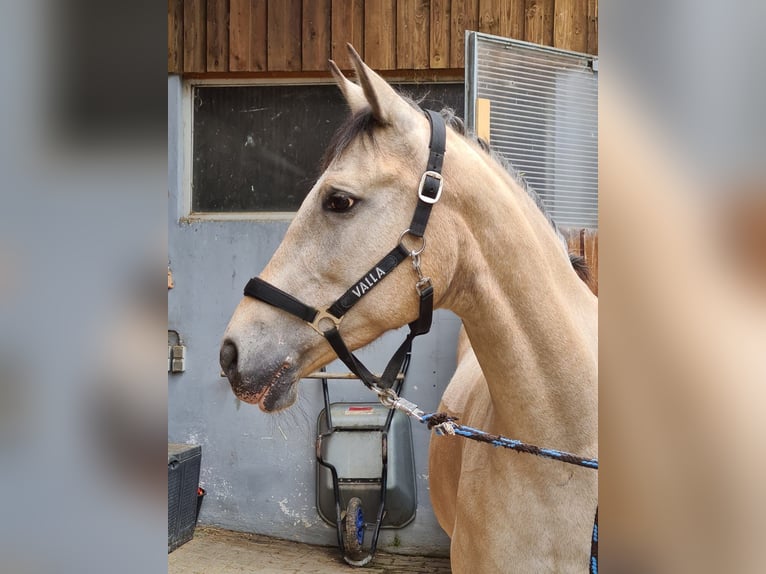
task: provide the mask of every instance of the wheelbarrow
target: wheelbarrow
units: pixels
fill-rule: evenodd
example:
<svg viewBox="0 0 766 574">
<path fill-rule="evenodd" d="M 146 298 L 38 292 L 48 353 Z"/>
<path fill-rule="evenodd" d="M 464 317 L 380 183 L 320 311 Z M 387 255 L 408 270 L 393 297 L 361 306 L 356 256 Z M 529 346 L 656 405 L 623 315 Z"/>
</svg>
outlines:
<svg viewBox="0 0 766 574">
<path fill-rule="evenodd" d="M 371 561 L 375 553 L 381 528 L 397 529 L 406 526 L 415 518 L 417 506 L 417 491 L 410 419 L 402 412 L 390 410 L 378 402 L 330 402 L 328 380 L 337 376 L 348 379 L 352 376 L 317 373 L 322 380 L 324 407 L 318 418 L 316 447 L 317 469 L 316 505 L 320 517 L 337 530 L 338 544 L 345 561 L 352 566 L 363 566 Z M 397 394 L 401 392 L 409 363 L 408 355 L 394 385 Z"/>
</svg>

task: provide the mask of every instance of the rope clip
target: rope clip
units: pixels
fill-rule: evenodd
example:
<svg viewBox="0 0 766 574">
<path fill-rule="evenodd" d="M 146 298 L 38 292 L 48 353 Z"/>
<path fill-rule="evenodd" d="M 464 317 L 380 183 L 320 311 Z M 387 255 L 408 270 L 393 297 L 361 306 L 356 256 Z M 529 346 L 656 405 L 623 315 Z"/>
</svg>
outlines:
<svg viewBox="0 0 766 574">
<path fill-rule="evenodd" d="M 418 280 L 416 283 L 415 288 L 418 294 L 422 295 L 423 291 L 432 285 L 431 278 L 424 275 L 421 269 L 420 262 L 420 254 L 413 254 L 411 255 L 412 259 L 412 265 L 418 276 Z"/>
<path fill-rule="evenodd" d="M 374 390 L 377 394 L 380 401 L 387 408 L 401 411 L 411 417 L 421 420 L 425 413 L 414 403 L 398 396 L 396 392 L 392 389 L 385 389 L 375 388 Z"/>
</svg>

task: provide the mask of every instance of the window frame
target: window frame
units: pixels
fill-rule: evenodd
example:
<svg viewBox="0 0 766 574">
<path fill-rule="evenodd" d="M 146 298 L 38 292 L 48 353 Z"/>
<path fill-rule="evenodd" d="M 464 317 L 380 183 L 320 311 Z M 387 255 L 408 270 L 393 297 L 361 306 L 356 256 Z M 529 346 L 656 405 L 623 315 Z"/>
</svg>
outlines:
<svg viewBox="0 0 766 574">
<path fill-rule="evenodd" d="M 211 87 L 233 87 L 331 85 L 337 85 L 332 77 L 294 77 L 290 78 L 184 78 L 182 85 L 183 154 L 181 215 L 179 221 L 183 222 L 202 221 L 291 221 L 298 211 L 252 211 L 230 212 L 196 212 L 192 210 L 193 148 L 194 129 L 193 102 L 194 88 L 198 86 Z M 414 79 L 410 77 L 394 75 L 386 78 L 387 82 L 398 84 L 464 84 L 464 79 L 434 78 Z M 455 110 L 463 114 L 464 110 Z"/>
<path fill-rule="evenodd" d="M 192 210 L 192 201 L 194 114 L 193 104 L 194 88 L 198 86 L 213 87 L 242 87 L 300 85 L 334 85 L 334 81 L 330 78 L 253 78 L 251 79 L 185 79 L 183 83 L 182 105 L 183 109 L 183 131 L 184 149 L 183 153 L 182 212 L 181 220 L 190 221 L 204 220 L 215 221 L 249 220 L 258 221 L 290 221 L 295 217 L 296 211 L 274 211 L 210 212 L 196 212 Z"/>
<path fill-rule="evenodd" d="M 571 69 L 578 72 L 591 69 L 591 80 L 595 81 L 594 99 L 590 103 L 595 112 L 589 118 L 593 120 L 595 137 L 588 142 L 577 140 L 570 135 L 559 136 L 572 123 L 569 117 L 558 123 L 561 116 L 571 112 L 579 113 L 578 108 L 560 105 L 573 92 L 567 89 L 557 75 L 544 81 L 556 80 L 554 87 L 543 94 L 543 98 L 554 97 L 556 102 L 550 108 L 565 110 L 564 114 L 552 115 L 547 112 L 530 114 L 523 112 L 513 118 L 517 122 L 528 122 L 530 115 L 542 116 L 543 120 L 534 128 L 552 134 L 547 141 L 523 131 L 512 135 L 518 143 L 509 144 L 510 136 L 491 137 L 489 142 L 495 151 L 513 165 L 515 169 L 523 173 L 531 162 L 546 165 L 544 169 L 529 169 L 528 182 L 537 193 L 548 212 L 561 228 L 598 230 L 598 56 L 469 30 L 466 36 L 466 126 L 469 130 L 477 128 L 477 98 L 494 99 L 485 93 L 500 90 L 500 81 L 488 77 L 489 71 L 496 76 L 500 75 L 506 82 L 524 85 L 520 90 L 541 90 L 536 79 L 529 81 L 526 76 L 546 73 L 543 68 L 555 68 L 560 64 L 544 60 L 550 57 L 572 61 Z M 534 58 L 536 65 L 528 64 L 516 79 L 504 66 L 493 66 L 488 61 L 505 49 L 512 49 L 510 58 Z M 595 174 L 576 167 L 569 161 L 556 162 L 559 154 L 572 156 L 572 147 L 584 148 L 583 143 L 592 147 L 590 157 L 583 155 L 576 156 L 576 161 L 595 163 Z M 515 111 L 503 106 L 502 97 L 497 97 L 492 104 L 493 113 L 509 115 Z M 573 186 L 570 181 L 579 179 L 595 182 L 595 189 L 587 189 L 583 186 Z M 544 154 L 521 150 L 523 144 L 530 146 L 539 145 L 545 149 Z M 513 126 L 496 121 L 491 128 L 509 133 Z M 495 51 L 487 60 L 480 59 L 480 50 Z M 518 97 L 523 106 L 534 108 L 533 98 L 528 102 L 522 97 Z M 560 172 L 575 173 L 561 178 L 568 184 L 563 186 L 557 177 Z M 583 131 L 584 122 L 576 124 L 576 129 Z M 595 195 L 595 205 L 585 197 Z"/>
</svg>

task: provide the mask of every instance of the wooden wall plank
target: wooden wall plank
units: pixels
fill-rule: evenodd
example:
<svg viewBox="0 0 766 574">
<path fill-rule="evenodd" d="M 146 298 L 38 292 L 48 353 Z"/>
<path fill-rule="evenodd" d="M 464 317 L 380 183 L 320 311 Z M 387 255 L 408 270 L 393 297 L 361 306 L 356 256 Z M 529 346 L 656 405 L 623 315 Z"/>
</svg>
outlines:
<svg viewBox="0 0 766 574">
<path fill-rule="evenodd" d="M 345 45 L 349 41 L 373 68 L 385 70 L 460 68 L 464 66 L 465 30 L 476 30 L 598 55 L 598 0 L 168 0 L 168 71 L 198 74 L 208 72 L 325 71 L 328 56 L 335 58 L 344 69 L 349 69 Z"/>
<path fill-rule="evenodd" d="M 588 7 L 588 0 L 555 0 L 553 43 L 554 47 L 581 52 L 587 51 Z"/>
<path fill-rule="evenodd" d="M 267 0 L 230 0 L 229 47 L 229 71 L 265 71 L 267 67 Z"/>
<path fill-rule="evenodd" d="M 590 287 L 594 294 L 598 295 L 598 273 L 599 269 L 598 262 L 598 231 L 591 229 L 582 229 L 582 255 L 584 256 L 589 267 L 591 276 Z"/>
<path fill-rule="evenodd" d="M 525 21 L 525 0 L 479 0 L 479 31 L 510 38 L 524 39 Z"/>
<path fill-rule="evenodd" d="M 396 15 L 395 8 L 396 0 L 366 0 L 364 13 L 365 27 L 364 41 L 365 45 L 364 55 L 365 61 L 370 67 L 376 70 L 390 70 L 396 68 Z"/>
<path fill-rule="evenodd" d="M 542 18 L 543 20 L 542 5 L 542 0 L 525 0 L 525 40 L 534 43 L 542 44 L 543 33 Z"/>
<path fill-rule="evenodd" d="M 590 273 L 590 280 L 588 283 L 589 288 L 598 296 L 598 230 L 572 227 L 562 227 L 560 230 L 566 240 L 569 253 L 584 257 Z"/>
<path fill-rule="evenodd" d="M 302 70 L 328 70 L 328 60 L 331 56 L 331 0 L 303 0 L 302 21 Z"/>
<path fill-rule="evenodd" d="M 543 0 L 542 6 L 543 10 L 542 27 L 543 25 L 543 45 L 553 46 L 553 41 L 554 20 L 555 12 L 555 4 L 554 0 Z"/>
<path fill-rule="evenodd" d="M 450 49 L 450 67 L 455 68 L 460 68 L 464 67 L 465 47 L 465 31 L 470 30 L 474 31 L 478 29 L 479 0 L 453 0 L 451 8 Z"/>
<path fill-rule="evenodd" d="M 249 71 L 251 65 L 250 56 L 251 16 L 250 18 L 251 4 L 250 0 L 230 0 L 229 54 L 229 69 L 232 71 Z"/>
<path fill-rule="evenodd" d="M 206 68 L 206 0 L 186 0 L 184 6 L 184 29 L 183 48 L 184 46 L 183 69 L 184 72 L 205 72 Z"/>
<path fill-rule="evenodd" d="M 428 69 L 430 65 L 430 43 L 423 40 L 430 37 L 431 17 L 431 4 L 430 0 L 421 0 L 416 7 L 414 33 L 416 38 L 421 40 L 415 44 L 414 53 L 414 69 Z"/>
<path fill-rule="evenodd" d="M 206 67 L 207 71 L 216 72 L 224 72 L 228 70 L 229 38 L 228 22 L 229 18 L 229 0 L 207 0 L 206 45 Z"/>
<path fill-rule="evenodd" d="M 267 10 L 268 33 L 267 40 L 267 62 L 269 71 L 301 71 L 301 13 L 302 5 L 301 0 L 269 0 Z"/>
<path fill-rule="evenodd" d="M 553 37 L 554 0 L 525 0 L 525 40 L 531 42 L 544 45 L 552 45 Z"/>
<path fill-rule="evenodd" d="M 268 20 L 267 16 L 268 6 L 268 0 L 250 0 L 251 5 L 250 16 L 250 70 L 255 71 L 266 71 L 268 68 L 267 61 L 268 45 L 267 47 L 268 31 Z"/>
<path fill-rule="evenodd" d="M 446 68 L 449 66 L 450 56 L 449 52 L 450 46 L 450 0 L 433 0 L 431 3 L 431 12 L 430 17 L 431 21 L 430 40 L 430 67 L 433 69 Z"/>
<path fill-rule="evenodd" d="M 417 5 L 417 0 L 397 0 L 396 8 L 397 14 L 397 21 L 396 25 L 397 29 L 396 41 L 397 61 L 397 69 L 414 69 L 414 48 L 416 41 L 413 28 L 415 10 Z"/>
<path fill-rule="evenodd" d="M 396 60 L 398 69 L 425 69 L 430 67 L 430 41 L 425 41 L 430 35 L 430 2 L 426 0 L 397 0 L 396 8 L 397 14 L 397 28 L 396 32 L 397 52 Z"/>
<path fill-rule="evenodd" d="M 500 15 L 500 27 L 499 34 L 504 37 L 522 40 L 524 39 L 525 21 L 525 0 L 507 0 L 503 5 Z"/>
<path fill-rule="evenodd" d="M 500 35 L 500 25 L 501 15 L 503 11 L 504 0 L 479 0 L 479 19 L 478 23 L 480 32 L 496 35 Z"/>
<path fill-rule="evenodd" d="M 184 31 L 183 20 L 183 0 L 168 0 L 168 73 L 181 73 L 183 70 L 183 35 Z"/>
<path fill-rule="evenodd" d="M 349 69 L 349 62 L 345 43 L 351 43 L 360 55 L 364 58 L 364 28 L 365 22 L 364 11 L 364 0 L 332 0 L 331 8 L 332 16 L 331 31 L 332 35 L 331 48 L 332 57 L 342 69 Z"/>
<path fill-rule="evenodd" d="M 588 0 L 588 12 L 587 49 L 587 53 L 594 55 L 598 55 L 598 0 Z"/>
</svg>

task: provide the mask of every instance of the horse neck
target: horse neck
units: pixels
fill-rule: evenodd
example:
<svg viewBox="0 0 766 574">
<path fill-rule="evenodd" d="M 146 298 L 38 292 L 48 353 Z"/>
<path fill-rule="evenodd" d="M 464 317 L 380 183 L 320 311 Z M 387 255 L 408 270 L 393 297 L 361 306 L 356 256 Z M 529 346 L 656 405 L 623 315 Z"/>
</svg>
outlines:
<svg viewBox="0 0 766 574">
<path fill-rule="evenodd" d="M 475 147 L 456 137 L 444 169 L 458 216 L 453 219 L 462 226 L 460 256 L 456 271 L 445 298 L 445 305 L 461 317 L 487 382 L 500 432 L 512 433 L 518 438 L 561 448 L 587 452 L 595 448 L 597 429 L 597 301 L 573 270 L 558 238 L 545 217 L 526 193 L 497 163 Z"/>
</svg>

